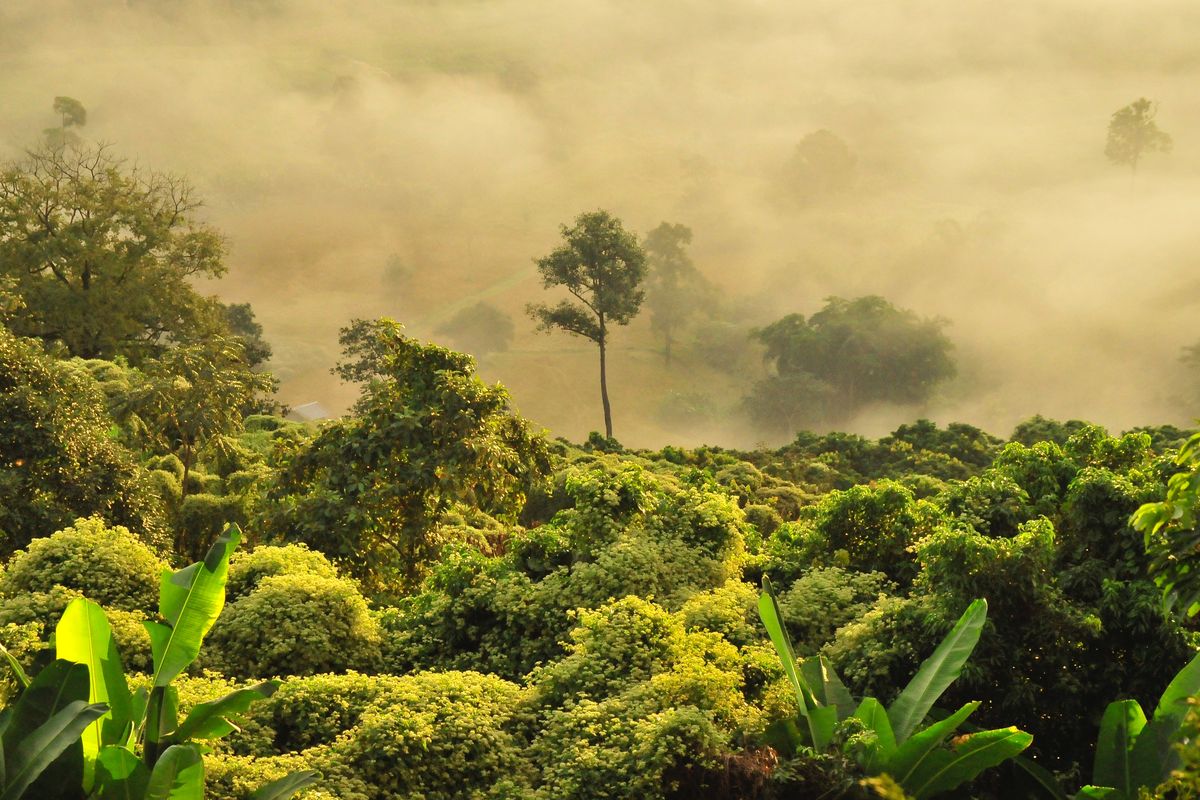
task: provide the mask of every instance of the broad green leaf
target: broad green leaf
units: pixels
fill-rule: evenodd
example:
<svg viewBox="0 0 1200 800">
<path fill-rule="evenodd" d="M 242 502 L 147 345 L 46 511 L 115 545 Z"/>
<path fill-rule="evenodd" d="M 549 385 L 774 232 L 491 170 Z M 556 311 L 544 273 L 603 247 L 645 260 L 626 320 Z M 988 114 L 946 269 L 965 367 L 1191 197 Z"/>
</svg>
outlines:
<svg viewBox="0 0 1200 800">
<path fill-rule="evenodd" d="M 85 598 L 76 598 L 65 609 L 56 628 L 55 637 L 57 658 L 85 665 L 88 669 L 90 683 L 89 702 L 108 704 L 109 712 L 85 731 L 82 738 L 85 761 L 84 789 L 91 789 L 95 758 L 104 744 L 118 744 L 131 720 L 132 701 L 108 620 L 100 606 Z"/>
<path fill-rule="evenodd" d="M 973 601 L 951 631 L 938 646 L 930 657 L 924 661 L 916 674 L 887 710 L 898 745 L 904 743 L 925 717 L 946 688 L 957 678 L 979 639 L 987 614 L 987 600 L 980 599 Z"/>
<path fill-rule="evenodd" d="M 89 692 L 88 670 L 86 666 L 57 659 L 41 670 L 13 704 L 6 711 L 9 720 L 3 734 L 3 748 L 9 760 L 8 773 L 11 780 L 13 772 L 11 759 L 23 740 L 73 702 L 87 703 Z M 40 796 L 54 796 L 51 786 L 73 781 L 82 784 L 84 763 L 82 742 L 77 738 L 61 751 L 53 764 L 32 789 Z"/>
<path fill-rule="evenodd" d="M 981 704 L 977 701 L 965 705 L 952 715 L 923 729 L 898 746 L 892 758 L 884 765 L 883 770 L 903 786 L 907 786 L 909 778 L 919 769 L 923 761 L 939 748 L 946 737 L 953 733 Z"/>
<path fill-rule="evenodd" d="M 250 796 L 250 800 L 288 800 L 297 792 L 314 784 L 320 777 L 320 773 L 310 770 L 306 770 L 292 773 L 280 779 L 265 785 L 257 790 Z"/>
<path fill-rule="evenodd" d="M 204 800 L 204 774 L 202 757 L 197 747 L 193 745 L 173 745 L 165 750 L 156 762 L 150 776 L 145 795 L 145 800 Z"/>
<path fill-rule="evenodd" d="M 876 734 L 876 744 L 865 755 L 862 765 L 867 774 L 872 775 L 878 774 L 882 769 L 882 765 L 892 758 L 896 749 L 895 738 L 885 709 L 875 697 L 865 697 L 852 716 L 862 721 L 865 726 Z"/>
<path fill-rule="evenodd" d="M 77 743 L 85 728 L 107 711 L 107 707 L 101 704 L 89 705 L 85 700 L 74 700 L 67 703 L 40 726 L 24 735 L 14 749 L 6 752 L 7 759 L 6 770 L 7 783 L 0 800 L 18 800 L 43 773 L 73 744 Z M 79 780 L 81 776 L 64 773 L 53 777 L 63 781 Z"/>
<path fill-rule="evenodd" d="M 96 790 L 99 795 L 99 800 L 142 800 L 147 789 L 150 773 L 148 767 L 128 749 L 118 746 L 110 745 L 101 749 L 97 757 L 96 772 Z"/>
<path fill-rule="evenodd" d="M 812 745 L 816 750 L 824 750 L 830 743 L 837 720 L 837 707 L 824 707 L 818 701 L 797 665 L 793 649 L 769 580 L 764 576 L 763 589 L 758 602 L 759 613 L 787 675 L 796 693 L 802 715 L 806 720 Z"/>
<path fill-rule="evenodd" d="M 1081 788 L 1075 797 L 1080 798 L 1086 798 L 1089 800 L 1127 800 L 1127 796 L 1123 793 L 1116 789 L 1111 787 L 1101 787 L 1090 785 Z"/>
<path fill-rule="evenodd" d="M 1146 724 L 1146 718 L 1139 704 L 1134 699 L 1110 703 L 1102 718 L 1095 756 L 1093 772 L 1093 784 L 1114 787 L 1127 794 L 1135 793 L 1132 757 L 1136 740 Z"/>
<path fill-rule="evenodd" d="M 800 674 L 791 641 L 785 626 L 769 578 L 763 577 L 763 589 L 758 601 L 759 614 L 773 644 L 786 674 L 795 690 L 802 707 L 807 705 L 804 698 L 805 694 L 811 695 Z"/>
<path fill-rule="evenodd" d="M 1164 691 L 1154 712 L 1153 719 L 1157 721 L 1182 720 L 1188 709 L 1188 699 L 1200 693 L 1200 654 L 1197 654 L 1185 667 L 1178 672 Z"/>
<path fill-rule="evenodd" d="M 169 625 L 150 622 L 144 624 L 151 637 L 154 666 L 153 687 L 165 687 L 195 660 L 199 653 L 203 639 L 217 619 L 224 605 L 229 556 L 241 540 L 240 530 L 231 524 L 210 549 L 205 559 L 173 573 L 165 570 L 160 582 L 160 612 Z"/>
<path fill-rule="evenodd" d="M 277 691 L 279 684 L 278 680 L 263 682 L 253 686 L 236 690 L 216 700 L 197 704 L 175 731 L 175 737 L 180 740 L 220 738 L 235 730 L 235 726 L 226 718 L 230 715 L 247 712 L 253 703 L 269 697 Z"/>
<path fill-rule="evenodd" d="M 17 659 L 2 645 L 0 645 L 0 653 L 6 660 L 11 671 L 22 689 L 27 688 L 30 683 L 30 679 Z"/>
<path fill-rule="evenodd" d="M 1152 788 L 1167 778 L 1171 771 L 1179 767 L 1181 763 L 1180 755 L 1174 745 L 1177 739 L 1180 726 L 1188 708 L 1187 698 L 1200 693 L 1200 655 L 1197 655 L 1177 673 L 1163 693 L 1152 718 L 1142 729 L 1135 742 L 1132 757 L 1132 776 L 1134 785 Z"/>
<path fill-rule="evenodd" d="M 905 781 L 901 781 L 902 787 L 917 800 L 921 800 L 954 788 L 977 777 L 981 772 L 1016 756 L 1032 743 L 1033 736 L 1014 727 L 990 730 L 968 735 L 966 739 L 949 750 L 935 749 L 923 760 Z"/>
<path fill-rule="evenodd" d="M 837 708 L 839 720 L 848 717 L 855 711 L 855 704 L 849 692 L 825 657 L 808 658 L 801 664 L 800 671 L 818 703 L 824 706 L 833 706 Z"/>
</svg>

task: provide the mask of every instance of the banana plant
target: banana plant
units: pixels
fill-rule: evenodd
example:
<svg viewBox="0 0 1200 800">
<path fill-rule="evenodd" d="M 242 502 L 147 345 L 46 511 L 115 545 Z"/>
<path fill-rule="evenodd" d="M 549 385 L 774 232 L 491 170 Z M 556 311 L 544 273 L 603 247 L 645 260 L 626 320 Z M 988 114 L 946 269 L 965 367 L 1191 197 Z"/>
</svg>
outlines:
<svg viewBox="0 0 1200 800">
<path fill-rule="evenodd" d="M 784 721 L 783 730 L 793 746 L 804 745 L 823 752 L 832 744 L 840 724 L 851 718 L 870 735 L 859 737 L 852 750 L 860 765 L 869 775 L 889 774 L 909 796 L 921 800 L 950 790 L 976 777 L 982 772 L 1018 755 L 1032 743 L 1032 735 L 1012 727 L 981 731 L 957 737 L 949 748 L 944 743 L 981 704 L 972 701 L 944 719 L 918 729 L 944 691 L 957 678 L 978 641 L 987 616 L 986 600 L 974 601 L 892 704 L 886 708 L 875 698 L 865 697 L 857 705 L 826 659 L 817 656 L 798 663 L 769 579 L 764 579 L 757 608 L 796 695 L 800 710 L 799 719 Z"/>
<path fill-rule="evenodd" d="M 1093 767 L 1092 784 L 1083 787 L 1075 797 L 1080 798 L 1115 800 L 1135 800 L 1141 788 L 1153 789 L 1170 777 L 1171 772 L 1181 766 L 1181 758 L 1174 746 L 1188 708 L 1188 698 L 1200 692 L 1200 653 L 1175 675 L 1162 695 L 1151 719 L 1147 719 L 1141 706 L 1134 700 L 1120 700 L 1109 704 L 1102 718 Z"/>
<path fill-rule="evenodd" d="M 5 800 L 64 800 L 78 796 L 83 773 L 82 732 L 109 711 L 104 703 L 88 703 L 89 684 L 87 667 L 57 659 L 31 679 L 17 666 L 15 670 L 21 690 L 15 702 L 0 712 L 0 799 Z"/>
<path fill-rule="evenodd" d="M 266 681 L 196 705 L 181 722 L 178 717 L 178 693 L 172 682 L 197 658 L 203 640 L 223 608 L 229 557 L 240 541 L 240 530 L 231 525 L 211 548 L 204 560 L 174 572 L 165 569 L 160 582 L 160 614 L 165 622 L 144 622 L 151 638 L 154 669 L 150 686 L 131 692 L 104 609 L 88 599 L 76 598 L 64 611 L 55 632 L 56 663 L 69 666 L 74 694 L 90 711 L 83 716 L 68 754 L 79 767 L 75 793 L 99 800 L 198 800 L 204 796 L 204 774 L 201 742 L 222 737 L 236 729 L 233 719 L 276 691 L 279 681 Z M 284 800 L 316 781 L 317 773 L 303 770 L 261 788 L 255 797 Z M 27 696 L 48 670 L 43 670 L 21 697 Z M 4 794 L 0 800 L 16 800 Z"/>
</svg>

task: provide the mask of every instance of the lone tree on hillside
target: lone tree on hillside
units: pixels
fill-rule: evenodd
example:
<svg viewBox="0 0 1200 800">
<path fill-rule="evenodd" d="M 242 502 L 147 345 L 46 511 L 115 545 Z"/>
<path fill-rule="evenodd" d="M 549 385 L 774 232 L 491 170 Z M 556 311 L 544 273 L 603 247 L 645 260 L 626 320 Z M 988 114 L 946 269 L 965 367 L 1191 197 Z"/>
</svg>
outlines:
<svg viewBox="0 0 1200 800">
<path fill-rule="evenodd" d="M 694 266 L 685 249 L 692 239 L 692 230 L 686 226 L 664 222 L 648 234 L 643 244 L 649 266 L 646 303 L 649 309 L 652 330 L 664 338 L 664 357 L 667 365 L 671 365 L 673 340 L 680 328 L 704 307 L 712 303 L 713 289 Z"/>
<path fill-rule="evenodd" d="M 638 312 L 645 295 L 641 285 L 647 273 L 646 256 L 633 235 L 624 229 L 620 221 L 604 210 L 579 214 L 573 226 L 561 228 L 564 244 L 536 262 L 546 289 L 562 285 L 577 301 L 564 300 L 555 306 L 531 303 L 526 310 L 539 324 L 539 331 L 559 329 L 595 342 L 599 347 L 601 393 L 607 438 L 612 438 L 613 431 L 606 373 L 606 355 L 610 325 L 627 325 Z"/>
<path fill-rule="evenodd" d="M 1141 98 L 1114 113 L 1109 123 L 1105 155 L 1116 165 L 1128 165 L 1134 173 L 1143 155 L 1153 152 L 1169 153 L 1172 147 L 1172 137 L 1159 129 L 1156 122 L 1157 104 L 1145 98 Z"/>
<path fill-rule="evenodd" d="M 64 147 L 69 144 L 76 144 L 80 141 L 78 135 L 71 129 L 84 127 L 87 122 L 87 112 L 84 106 L 76 99 L 65 96 L 56 96 L 53 103 L 53 110 L 60 118 L 60 126 L 45 129 L 44 134 L 48 145 L 57 148 Z"/>
<path fill-rule="evenodd" d="M 822 129 L 806 135 L 797 146 L 791 158 L 784 164 L 779 176 L 783 191 L 795 201 L 803 205 L 830 199 L 846 192 L 854 186 L 857 160 L 844 140 L 828 130 Z"/>
<path fill-rule="evenodd" d="M 937 384 L 953 376 L 956 371 L 950 355 L 952 344 L 942 331 L 945 321 L 921 318 L 911 311 L 897 308 L 880 296 L 868 296 L 850 300 L 830 297 L 825 307 L 807 319 L 795 313 L 753 333 L 766 347 L 765 359 L 776 374 L 756 384 L 745 405 L 760 426 L 791 435 L 799 424 L 844 420 L 867 404 L 875 402 L 910 404 L 925 402 Z"/>
<path fill-rule="evenodd" d="M 482 301 L 469 307 L 462 309 L 436 329 L 437 334 L 446 336 L 458 347 L 477 357 L 484 357 L 492 353 L 503 352 L 509 348 L 514 335 L 514 324 L 510 316 L 495 306 Z"/>
</svg>

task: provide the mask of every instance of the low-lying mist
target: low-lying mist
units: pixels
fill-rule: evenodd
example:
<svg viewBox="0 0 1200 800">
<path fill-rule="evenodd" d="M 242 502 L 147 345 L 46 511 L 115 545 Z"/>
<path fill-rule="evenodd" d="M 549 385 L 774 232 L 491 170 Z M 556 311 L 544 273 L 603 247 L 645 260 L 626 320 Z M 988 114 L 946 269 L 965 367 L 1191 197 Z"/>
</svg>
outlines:
<svg viewBox="0 0 1200 800">
<path fill-rule="evenodd" d="M 14 157 L 55 121 L 49 105 L 56 94 L 77 97 L 90 111 L 85 133 L 144 165 L 188 175 L 206 201 L 206 217 L 229 236 L 229 275 L 209 288 L 231 302 L 251 302 L 273 346 L 283 402 L 346 408 L 356 392 L 328 373 L 338 356 L 337 331 L 352 318 L 390 315 L 426 338 L 462 309 L 485 301 L 512 315 L 516 333 L 509 350 L 481 358 L 481 373 L 510 387 L 520 410 L 554 432 L 578 439 L 601 426 L 596 353 L 587 341 L 536 334 L 523 306 L 544 297 L 532 260 L 556 246 L 560 226 L 587 209 L 607 208 L 642 235 L 666 219 L 693 229 L 692 259 L 721 292 L 720 326 L 730 340 L 788 313 L 813 314 L 828 296 L 878 294 L 921 315 L 948 319 L 960 375 L 923 408 L 871 408 L 849 427 L 876 436 L 917 415 L 969 422 L 1002 435 L 1033 413 L 1090 419 L 1115 428 L 1190 420 L 1200 400 L 1188 397 L 1179 354 L 1200 337 L 1193 323 L 1200 300 L 1200 231 L 1194 219 L 1200 184 L 1200 51 L 1194 46 L 1200 7 L 1187 2 L 895 3 L 792 2 L 443 0 L 331 2 L 327 0 L 10 0 L 0 5 L 0 155 Z M 720 363 L 685 344 L 669 370 L 645 318 L 615 333 L 610 369 L 616 437 L 627 444 L 757 443 L 738 402 L 764 369 L 756 346 L 727 341 L 737 363 Z M 1104 159 L 1105 130 L 1112 112 L 1143 95 L 1159 102 L 1158 122 L 1174 139 L 1173 153 L 1148 157 L 1135 174 Z M 838 166 L 798 164 L 797 145 L 821 129 L 844 141 L 849 157 Z"/>
</svg>

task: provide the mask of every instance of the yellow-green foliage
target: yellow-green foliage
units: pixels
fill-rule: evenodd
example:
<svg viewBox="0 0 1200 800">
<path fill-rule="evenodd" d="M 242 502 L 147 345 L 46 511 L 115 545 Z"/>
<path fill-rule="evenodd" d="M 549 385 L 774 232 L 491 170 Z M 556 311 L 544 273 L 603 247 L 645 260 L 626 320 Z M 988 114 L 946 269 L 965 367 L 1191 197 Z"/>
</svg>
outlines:
<svg viewBox="0 0 1200 800">
<path fill-rule="evenodd" d="M 572 468 L 564 486 L 574 506 L 559 512 L 551 522 L 527 532 L 514 532 L 503 557 L 489 558 L 466 547 L 448 549 L 423 590 L 380 617 L 388 632 L 387 669 L 398 672 L 422 668 L 478 669 L 514 678 L 562 653 L 559 643 L 572 627 L 567 613 L 579 608 L 596 608 L 613 599 L 627 596 L 652 597 L 666 609 L 677 609 L 696 592 L 720 586 L 737 573 L 745 558 L 744 538 L 747 528 L 741 511 L 731 497 L 714 489 L 683 485 L 670 475 L 654 475 L 638 465 L 598 460 L 586 468 Z"/>
<path fill-rule="evenodd" d="M 231 676 L 256 677 L 304 675 L 369 668 L 378 660 L 380 634 L 375 619 L 369 614 L 366 602 L 352 582 L 336 578 L 302 574 L 264 577 L 250 593 L 227 605 L 206 641 L 203 663 Z"/>
<path fill-rule="evenodd" d="M 109 527 L 97 518 L 76 520 L 75 524 L 47 538 L 34 540 L 26 551 L 14 553 L 0 582 L 0 601 L 6 603 L 30 593 L 49 592 L 56 586 L 74 589 L 108 609 L 150 612 L 157 608 L 159 578 L 164 565 L 137 537 L 121 526 Z"/>
<path fill-rule="evenodd" d="M 729 581 L 721 587 L 694 595 L 685 602 L 680 612 L 687 630 L 709 631 L 721 634 L 730 643 L 741 646 L 760 640 L 763 635 L 757 612 L 758 591 L 752 585 L 739 581 Z"/>
<path fill-rule="evenodd" d="M 522 688 L 499 678 L 475 673 L 424 673 L 400 679 L 388 690 L 386 698 L 366 709 L 356 727 L 344 734 L 329 750 L 330 762 L 317 765 L 329 776 L 322 786 L 340 795 L 336 790 L 338 778 L 348 778 L 368 786 L 367 800 L 391 800 L 401 798 L 429 800 L 453 800 L 488 797 L 493 785 L 505 779 L 519 784 L 528 779 L 530 770 L 524 754 L 524 741 L 516 733 L 522 722 Z"/>
<path fill-rule="evenodd" d="M 231 601 L 250 593 L 263 578 L 281 575 L 310 575 L 329 578 L 338 578 L 337 570 L 323 553 L 311 550 L 304 544 L 291 544 L 282 546 L 260 546 L 252 550 L 235 552 L 231 559 L 226 586 L 227 598 Z"/>
</svg>

